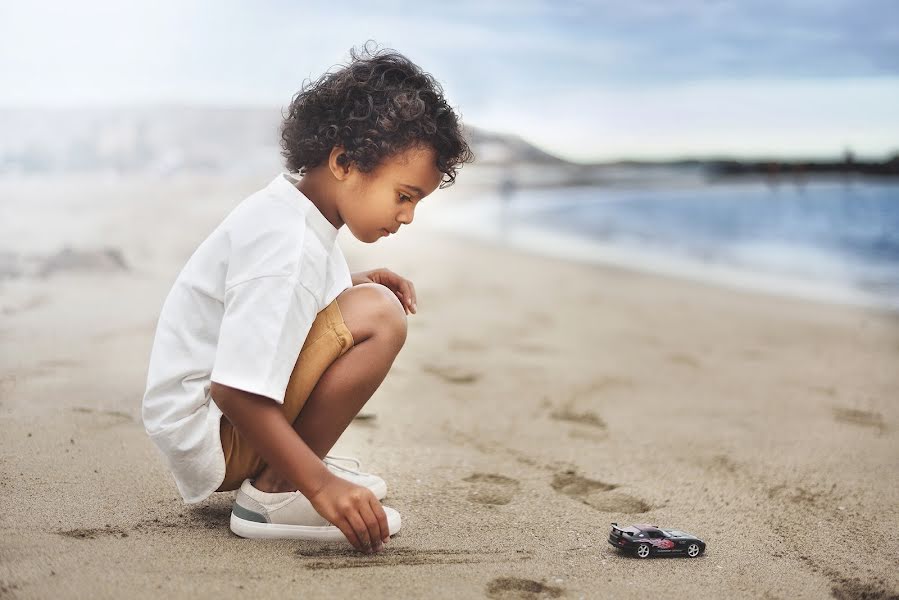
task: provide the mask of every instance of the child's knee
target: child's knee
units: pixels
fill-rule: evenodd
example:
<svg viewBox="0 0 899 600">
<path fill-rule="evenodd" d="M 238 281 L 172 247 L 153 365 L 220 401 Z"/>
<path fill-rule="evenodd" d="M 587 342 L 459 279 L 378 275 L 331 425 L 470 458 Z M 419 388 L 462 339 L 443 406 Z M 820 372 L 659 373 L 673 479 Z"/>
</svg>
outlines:
<svg viewBox="0 0 899 600">
<path fill-rule="evenodd" d="M 401 346 L 405 342 L 407 331 L 407 319 L 404 307 L 395 294 L 388 288 L 380 284 L 367 283 L 355 286 L 343 292 L 339 297 L 339 303 L 344 319 L 354 338 L 364 339 L 373 335 L 385 336 Z"/>
</svg>

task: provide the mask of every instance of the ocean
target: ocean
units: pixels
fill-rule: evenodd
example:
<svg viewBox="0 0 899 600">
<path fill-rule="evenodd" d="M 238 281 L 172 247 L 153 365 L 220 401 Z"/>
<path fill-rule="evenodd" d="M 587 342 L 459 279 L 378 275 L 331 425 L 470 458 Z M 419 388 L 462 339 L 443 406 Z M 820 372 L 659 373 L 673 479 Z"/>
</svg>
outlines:
<svg viewBox="0 0 899 600">
<path fill-rule="evenodd" d="M 457 232 L 487 238 L 529 251 L 586 262 L 606 263 L 747 289 L 832 302 L 899 309 L 899 182 L 863 179 L 769 183 L 762 181 L 667 188 L 579 187 L 520 189 L 486 196 L 460 210 L 441 214 L 440 225 Z"/>
</svg>

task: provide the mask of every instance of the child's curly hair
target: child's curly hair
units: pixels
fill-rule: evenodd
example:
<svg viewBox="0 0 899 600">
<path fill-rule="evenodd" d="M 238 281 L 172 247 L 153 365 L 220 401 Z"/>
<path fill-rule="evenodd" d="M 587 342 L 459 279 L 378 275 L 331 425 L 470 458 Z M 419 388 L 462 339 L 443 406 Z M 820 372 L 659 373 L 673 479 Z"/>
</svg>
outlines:
<svg viewBox="0 0 899 600">
<path fill-rule="evenodd" d="M 457 166 L 472 161 L 474 156 L 463 134 L 458 119 L 444 98 L 442 87 L 434 78 L 401 54 L 391 50 L 371 51 L 366 42 L 360 55 L 355 49 L 350 49 L 351 63 L 334 72 L 326 73 L 308 87 L 305 82 L 301 90 L 293 98 L 281 126 L 281 145 L 288 170 L 302 174 L 308 169 L 326 161 L 333 147 L 339 145 L 345 149 L 346 158 L 341 157 L 341 166 L 353 164 L 363 173 L 372 172 L 385 157 L 418 146 L 432 146 L 437 153 L 436 166 L 445 176 L 439 188 L 449 187 L 455 180 Z"/>
</svg>

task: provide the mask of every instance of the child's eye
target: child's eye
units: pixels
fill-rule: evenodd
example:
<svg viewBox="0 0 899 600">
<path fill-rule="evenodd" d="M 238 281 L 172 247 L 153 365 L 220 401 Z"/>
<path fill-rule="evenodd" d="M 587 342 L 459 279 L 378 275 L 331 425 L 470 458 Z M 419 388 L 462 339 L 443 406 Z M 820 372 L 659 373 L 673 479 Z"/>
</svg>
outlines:
<svg viewBox="0 0 899 600">
<path fill-rule="evenodd" d="M 403 194 L 400 194 L 399 196 L 402 202 L 403 201 L 411 201 L 411 197 L 408 196 Z"/>
</svg>

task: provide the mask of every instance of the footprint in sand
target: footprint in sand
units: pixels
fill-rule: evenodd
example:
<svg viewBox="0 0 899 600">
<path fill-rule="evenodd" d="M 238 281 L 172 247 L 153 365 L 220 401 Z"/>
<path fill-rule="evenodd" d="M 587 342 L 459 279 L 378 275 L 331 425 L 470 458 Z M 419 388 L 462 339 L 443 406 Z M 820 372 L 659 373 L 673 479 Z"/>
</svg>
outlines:
<svg viewBox="0 0 899 600">
<path fill-rule="evenodd" d="M 880 599 L 889 600 L 899 597 L 895 592 L 890 590 L 887 584 L 881 579 L 877 581 L 864 580 L 857 577 L 845 577 L 832 572 L 827 574 L 832 584 L 831 593 L 832 597 L 839 599 L 853 600 L 860 599 Z"/>
<path fill-rule="evenodd" d="M 565 591 L 561 588 L 552 586 L 532 580 L 512 577 L 502 577 L 491 580 L 488 584 L 485 591 L 487 597 L 494 600 L 513 600 L 526 599 L 559 598 Z"/>
<path fill-rule="evenodd" d="M 833 386 L 811 386 L 807 389 L 815 393 L 833 398 L 836 398 L 838 395 L 838 390 Z"/>
<path fill-rule="evenodd" d="M 617 491 L 613 491 L 619 486 L 579 476 L 574 470 L 569 470 L 555 474 L 551 486 L 556 491 L 602 512 L 628 513 L 633 514 L 646 512 L 651 509 L 650 505 L 632 495 Z"/>
<path fill-rule="evenodd" d="M 477 382 L 480 378 L 482 374 L 456 367 L 439 365 L 432 365 L 428 364 L 421 367 L 423 371 L 436 375 L 448 383 L 457 384 L 469 384 Z"/>
<path fill-rule="evenodd" d="M 841 407 L 833 407 L 833 413 L 834 419 L 840 422 L 877 429 L 879 433 L 883 433 L 887 429 L 881 413 Z"/>
<path fill-rule="evenodd" d="M 702 368 L 699 360 L 692 356 L 682 353 L 673 353 L 668 356 L 670 362 L 680 365 L 687 366 L 696 369 Z"/>
<path fill-rule="evenodd" d="M 551 412 L 550 417 L 555 420 L 570 422 L 585 425 L 599 429 L 605 430 L 607 426 L 603 419 L 598 415 L 592 411 L 576 412 L 569 405 Z"/>
<path fill-rule="evenodd" d="M 592 411 L 576 412 L 569 406 L 550 412 L 550 418 L 555 420 L 573 423 L 579 426 L 586 426 L 583 428 L 579 427 L 575 427 L 568 432 L 568 437 L 575 439 L 583 439 L 595 442 L 604 441 L 607 436 L 607 428 L 606 424 L 601 417 Z"/>
<path fill-rule="evenodd" d="M 645 502 L 629 494 L 619 491 L 615 491 L 602 495 L 592 497 L 584 503 L 601 512 L 637 514 L 649 511 L 652 507 Z"/>
<path fill-rule="evenodd" d="M 820 490 L 812 490 L 798 486 L 789 486 L 785 484 L 779 484 L 767 489 L 768 497 L 772 499 L 779 498 L 800 506 L 813 508 L 823 506 L 829 502 L 833 504 L 838 504 L 838 502 L 829 498 L 829 492 Z"/>
<path fill-rule="evenodd" d="M 707 457 L 696 457 L 695 464 L 710 472 L 725 475 L 733 475 L 737 474 L 739 470 L 739 466 L 735 461 L 725 454 L 717 454 Z"/>
<path fill-rule="evenodd" d="M 473 502 L 490 505 L 508 505 L 518 492 L 519 484 L 517 480 L 500 475 L 483 473 L 475 473 L 463 479 L 463 481 L 473 484 L 467 498 Z"/>
</svg>

